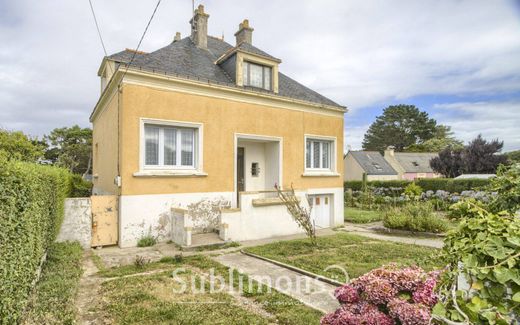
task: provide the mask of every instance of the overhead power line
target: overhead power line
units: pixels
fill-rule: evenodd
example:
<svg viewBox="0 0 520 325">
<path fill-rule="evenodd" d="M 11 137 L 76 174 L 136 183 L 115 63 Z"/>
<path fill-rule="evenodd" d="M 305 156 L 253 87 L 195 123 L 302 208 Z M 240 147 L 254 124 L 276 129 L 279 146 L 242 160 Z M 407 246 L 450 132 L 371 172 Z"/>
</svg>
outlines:
<svg viewBox="0 0 520 325">
<path fill-rule="evenodd" d="M 98 34 L 105 56 L 108 56 L 107 52 L 102 36 L 98 23 L 93 6 L 91 0 L 89 0 L 89 2 L 91 10 L 94 20 L 95 24 Z"/>
<path fill-rule="evenodd" d="M 121 79 L 118 85 L 121 83 L 125 76 L 135 57 L 138 52 L 142 42 L 153 19 L 162 0 L 158 0 L 158 1 L 150 18 L 142 35 L 129 63 L 128 63 Z"/>
</svg>

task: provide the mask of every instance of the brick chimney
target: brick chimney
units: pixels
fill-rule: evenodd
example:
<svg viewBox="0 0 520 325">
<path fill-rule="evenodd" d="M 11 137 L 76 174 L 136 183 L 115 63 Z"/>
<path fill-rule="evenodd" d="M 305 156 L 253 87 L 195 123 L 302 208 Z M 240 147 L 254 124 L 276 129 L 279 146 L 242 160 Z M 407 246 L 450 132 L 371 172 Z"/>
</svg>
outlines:
<svg viewBox="0 0 520 325">
<path fill-rule="evenodd" d="M 236 43 L 237 45 L 243 42 L 250 44 L 252 44 L 252 34 L 254 30 L 254 29 L 249 26 L 249 21 L 245 18 L 242 23 L 239 24 L 239 30 L 234 34 L 236 38 Z"/>
<path fill-rule="evenodd" d="M 194 17 L 189 21 L 192 27 L 191 32 L 191 38 L 194 43 L 198 47 L 202 49 L 207 49 L 208 21 L 209 15 L 204 12 L 204 6 L 200 4 L 194 12 Z"/>
</svg>

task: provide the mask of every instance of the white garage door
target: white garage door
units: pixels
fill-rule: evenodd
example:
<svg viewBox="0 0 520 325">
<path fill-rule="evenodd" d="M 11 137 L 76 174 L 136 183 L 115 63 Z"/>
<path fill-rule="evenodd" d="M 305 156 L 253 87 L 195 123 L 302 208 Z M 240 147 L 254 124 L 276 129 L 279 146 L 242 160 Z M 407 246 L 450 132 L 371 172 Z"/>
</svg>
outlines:
<svg viewBox="0 0 520 325">
<path fill-rule="evenodd" d="M 315 224 L 316 228 L 329 228 L 331 224 L 331 207 L 332 201 L 330 195 L 311 195 L 310 200 L 312 205 L 312 209 L 311 216 Z"/>
</svg>

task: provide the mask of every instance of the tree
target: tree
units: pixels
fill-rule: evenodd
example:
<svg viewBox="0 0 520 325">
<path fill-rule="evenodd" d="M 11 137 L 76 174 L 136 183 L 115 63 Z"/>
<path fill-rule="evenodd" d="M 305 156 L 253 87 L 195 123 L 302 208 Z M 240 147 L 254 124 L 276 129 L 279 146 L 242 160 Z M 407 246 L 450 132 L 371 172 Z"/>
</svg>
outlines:
<svg viewBox="0 0 520 325">
<path fill-rule="evenodd" d="M 369 128 L 364 137 L 363 146 L 363 150 L 374 150 L 382 152 L 389 146 L 394 146 L 396 151 L 402 151 L 406 148 L 412 145 L 422 143 L 434 137 L 437 129 L 437 124 L 435 120 L 429 117 L 426 112 L 421 112 L 418 108 L 413 105 L 396 105 L 385 108 L 382 115 L 377 117 L 375 122 Z"/>
<path fill-rule="evenodd" d="M 20 131 L 16 131 L 12 132 L 0 129 L 0 152 L 3 152 L 9 159 L 13 159 L 25 161 L 36 162 L 38 159 L 43 157 L 45 146 L 42 142 L 37 139 L 33 139 L 26 135 Z"/>
<path fill-rule="evenodd" d="M 507 157 L 503 154 L 499 154 L 503 148 L 504 142 L 497 139 L 486 141 L 480 134 L 466 146 L 464 150 L 464 156 L 465 172 L 468 173 L 484 174 L 495 173 L 499 165 L 507 163 Z"/>
<path fill-rule="evenodd" d="M 473 140 L 466 146 L 462 149 L 454 149 L 449 147 L 440 152 L 438 157 L 431 159 L 430 164 L 433 170 L 448 177 L 456 177 L 463 173 L 476 174 L 488 174 L 495 173 L 499 165 L 507 163 L 507 157 L 499 153 L 503 147 L 503 143 L 497 139 L 489 141 L 483 139 L 481 135 L 477 135 L 479 136 Z"/>
<path fill-rule="evenodd" d="M 406 148 L 406 151 L 413 152 L 439 152 L 449 147 L 453 149 L 461 149 L 465 146 L 462 141 L 455 138 L 452 131 L 450 126 L 442 125 L 437 125 L 434 137 L 423 142 L 424 143 L 414 144 Z"/>
<path fill-rule="evenodd" d="M 56 128 L 47 136 L 44 138 L 49 142 L 50 147 L 45 153 L 45 157 L 57 165 L 68 169 L 73 173 L 83 174 L 84 175 L 89 173 L 91 168 L 92 144 L 92 130 L 89 128 L 82 128 L 77 125 L 70 127 Z"/>
</svg>

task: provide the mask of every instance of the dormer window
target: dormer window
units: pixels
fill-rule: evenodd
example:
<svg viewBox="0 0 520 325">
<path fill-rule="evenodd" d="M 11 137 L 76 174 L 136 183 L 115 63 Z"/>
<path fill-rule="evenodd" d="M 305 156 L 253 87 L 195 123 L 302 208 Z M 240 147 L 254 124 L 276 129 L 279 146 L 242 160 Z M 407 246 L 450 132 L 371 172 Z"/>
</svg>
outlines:
<svg viewBox="0 0 520 325">
<path fill-rule="evenodd" d="M 252 87 L 261 88 L 267 90 L 272 90 L 272 69 L 271 67 L 244 61 L 243 66 L 243 82 L 244 86 L 248 86 Z"/>
</svg>

